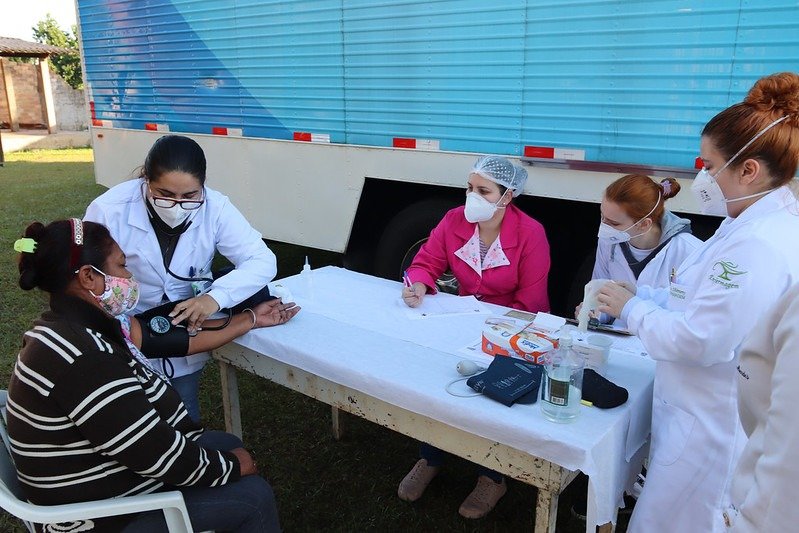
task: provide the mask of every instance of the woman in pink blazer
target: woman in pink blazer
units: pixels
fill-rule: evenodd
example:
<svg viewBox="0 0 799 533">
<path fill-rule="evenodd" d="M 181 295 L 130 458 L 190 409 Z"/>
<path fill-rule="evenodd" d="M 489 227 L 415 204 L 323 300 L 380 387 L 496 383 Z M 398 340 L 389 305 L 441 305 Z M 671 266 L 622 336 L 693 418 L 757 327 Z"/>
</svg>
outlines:
<svg viewBox="0 0 799 533">
<path fill-rule="evenodd" d="M 548 311 L 547 279 L 550 266 L 549 245 L 542 225 L 522 212 L 510 202 L 523 191 L 527 175 L 525 170 L 512 164 L 505 157 L 483 156 L 477 160 L 469 175 L 465 205 L 450 210 L 431 233 L 430 237 L 417 254 L 407 272 L 411 285 L 403 289 L 402 296 L 406 304 L 412 307 L 418 306 L 427 293 L 436 293 L 435 280 L 449 268 L 458 280 L 460 295 L 473 295 L 483 301 L 531 312 Z M 507 490 L 503 475 L 480 466 L 477 486 L 460 506 L 459 513 L 466 518 L 481 518 L 490 512 Z M 420 459 L 399 485 L 398 494 L 402 500 L 417 501 L 440 469 L 446 455 L 444 451 L 422 443 Z"/>
<path fill-rule="evenodd" d="M 475 295 L 479 300 L 532 312 L 549 311 L 547 280 L 550 264 L 549 246 L 543 226 L 514 206 L 511 201 L 522 192 L 527 176 L 525 169 L 513 165 L 505 158 L 485 155 L 478 160 L 469 175 L 465 205 L 450 210 L 432 232 L 428 240 L 418 252 L 407 272 L 412 285 L 403 289 L 402 298 L 411 308 L 419 305 L 426 293 L 436 293 L 435 280 L 449 268 L 458 281 L 460 295 Z"/>
</svg>

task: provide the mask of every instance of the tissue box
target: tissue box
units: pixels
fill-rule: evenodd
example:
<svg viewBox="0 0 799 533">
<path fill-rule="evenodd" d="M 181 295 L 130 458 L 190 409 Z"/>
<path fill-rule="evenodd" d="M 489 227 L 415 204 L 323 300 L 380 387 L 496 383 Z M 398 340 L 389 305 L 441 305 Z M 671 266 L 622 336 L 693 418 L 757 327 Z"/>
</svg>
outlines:
<svg viewBox="0 0 799 533">
<path fill-rule="evenodd" d="M 485 322 L 482 333 L 482 350 L 486 353 L 493 356 L 514 356 L 538 364 L 542 364 L 541 356 L 547 352 L 553 350 L 557 345 L 557 341 L 550 338 L 545 334 L 532 328 L 529 323 L 519 322 L 507 317 L 500 318 L 490 318 Z"/>
</svg>

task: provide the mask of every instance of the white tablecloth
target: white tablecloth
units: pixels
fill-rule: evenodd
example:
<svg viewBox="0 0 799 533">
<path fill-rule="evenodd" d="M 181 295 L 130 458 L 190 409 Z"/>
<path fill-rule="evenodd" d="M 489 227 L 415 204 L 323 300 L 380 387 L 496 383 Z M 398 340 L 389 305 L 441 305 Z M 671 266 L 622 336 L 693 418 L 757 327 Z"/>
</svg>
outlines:
<svg viewBox="0 0 799 533">
<path fill-rule="evenodd" d="M 458 376 L 454 366 L 463 357 L 462 348 L 478 340 L 487 314 L 445 316 L 410 320 L 400 306 L 401 284 L 332 267 L 313 270 L 310 281 L 299 275 L 281 280 L 304 310 L 284 326 L 255 330 L 236 341 L 251 349 L 265 353 L 281 361 L 403 408 L 556 463 L 571 470 L 579 470 L 590 476 L 588 530 L 593 531 L 593 524 L 609 523 L 622 502 L 623 489 L 640 468 L 640 459 L 630 463 L 630 458 L 646 441 L 650 425 L 654 363 L 650 359 L 620 351 L 612 351 L 605 377 L 629 390 L 629 400 L 624 406 L 608 410 L 582 406 L 580 415 L 575 422 L 561 425 L 549 422 L 543 416 L 538 405 L 515 405 L 510 408 L 482 396 L 467 398 L 455 397 L 445 392 L 445 385 Z M 474 359 L 488 365 L 490 356 L 476 355 Z M 487 306 L 495 314 L 504 313 L 506 308 Z M 454 296 L 441 294 L 431 297 L 446 298 Z"/>
</svg>

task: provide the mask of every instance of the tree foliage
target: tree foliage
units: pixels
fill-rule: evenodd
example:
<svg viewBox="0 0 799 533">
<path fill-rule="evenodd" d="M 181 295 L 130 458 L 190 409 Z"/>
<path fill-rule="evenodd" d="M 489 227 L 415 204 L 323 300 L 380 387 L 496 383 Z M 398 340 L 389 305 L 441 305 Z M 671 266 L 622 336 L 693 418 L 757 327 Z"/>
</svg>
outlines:
<svg viewBox="0 0 799 533">
<path fill-rule="evenodd" d="M 73 25 L 69 32 L 62 30 L 57 21 L 48 13 L 44 19 L 39 21 L 32 29 L 35 42 L 47 44 L 73 50 L 74 54 L 61 54 L 50 56 L 50 61 L 53 68 L 69 85 L 76 89 L 82 88 L 83 84 L 78 42 L 77 35 L 77 27 Z"/>
</svg>

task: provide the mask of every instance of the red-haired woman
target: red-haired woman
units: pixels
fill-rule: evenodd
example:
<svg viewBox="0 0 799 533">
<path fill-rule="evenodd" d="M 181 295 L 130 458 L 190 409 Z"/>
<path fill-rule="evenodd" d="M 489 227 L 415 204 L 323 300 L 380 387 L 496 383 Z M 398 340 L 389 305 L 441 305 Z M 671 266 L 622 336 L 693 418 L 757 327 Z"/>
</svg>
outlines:
<svg viewBox="0 0 799 533">
<path fill-rule="evenodd" d="M 592 279 L 607 279 L 629 282 L 633 285 L 668 286 L 670 273 L 694 250 L 700 246 L 701 241 L 691 234 L 690 221 L 679 217 L 664 208 L 665 201 L 675 196 L 680 190 L 680 184 L 673 178 L 667 178 L 658 183 L 643 175 L 631 174 L 618 179 L 606 188 L 601 204 L 601 220 L 598 235 L 598 246 Z"/>
</svg>

